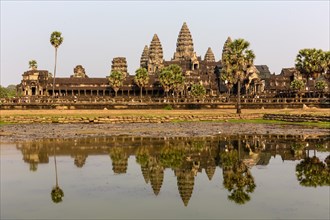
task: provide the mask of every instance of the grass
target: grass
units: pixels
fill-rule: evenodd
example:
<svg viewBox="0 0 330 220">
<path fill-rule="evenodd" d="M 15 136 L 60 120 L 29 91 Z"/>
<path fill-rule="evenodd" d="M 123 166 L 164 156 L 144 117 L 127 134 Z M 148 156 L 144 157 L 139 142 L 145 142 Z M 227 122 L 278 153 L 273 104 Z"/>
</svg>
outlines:
<svg viewBox="0 0 330 220">
<path fill-rule="evenodd" d="M 330 123 L 328 122 L 291 122 L 276 120 L 255 119 L 248 119 L 250 120 L 244 119 L 229 119 L 228 122 L 235 123 L 243 123 L 262 124 L 275 124 L 294 125 L 310 126 L 314 127 L 325 128 L 330 129 Z"/>
</svg>

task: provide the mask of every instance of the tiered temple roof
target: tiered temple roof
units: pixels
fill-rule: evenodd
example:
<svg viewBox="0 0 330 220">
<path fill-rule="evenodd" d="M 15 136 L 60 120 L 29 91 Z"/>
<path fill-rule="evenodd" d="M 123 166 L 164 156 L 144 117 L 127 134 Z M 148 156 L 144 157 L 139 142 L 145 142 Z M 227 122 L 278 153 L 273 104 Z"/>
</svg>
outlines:
<svg viewBox="0 0 330 220">
<path fill-rule="evenodd" d="M 193 172 L 189 170 L 185 170 L 176 170 L 175 174 L 177 177 L 177 183 L 180 196 L 185 206 L 187 206 L 192 195 L 194 184 L 195 177 Z"/>
<path fill-rule="evenodd" d="M 127 62 L 125 57 L 117 57 L 113 58 L 112 62 L 111 71 L 119 71 L 123 74 L 124 74 L 125 78 L 128 74 L 127 69 Z"/>
<path fill-rule="evenodd" d="M 154 35 L 150 44 L 149 51 L 148 70 L 149 73 L 155 73 L 162 69 L 163 65 L 163 51 L 161 43 L 156 33 Z"/>
<path fill-rule="evenodd" d="M 190 60 L 191 57 L 193 57 L 194 51 L 194 49 L 192 37 L 189 29 L 185 21 L 182 26 L 178 36 L 177 43 L 176 51 L 174 54 L 173 60 L 177 60 L 179 61 L 186 60 Z"/>
<path fill-rule="evenodd" d="M 215 57 L 213 52 L 211 48 L 209 47 L 205 55 L 204 60 L 208 62 L 215 62 Z"/>
<path fill-rule="evenodd" d="M 140 61 L 140 67 L 143 68 L 147 69 L 148 67 L 149 51 L 149 49 L 147 45 L 145 45 L 145 46 L 142 53 Z"/>
</svg>

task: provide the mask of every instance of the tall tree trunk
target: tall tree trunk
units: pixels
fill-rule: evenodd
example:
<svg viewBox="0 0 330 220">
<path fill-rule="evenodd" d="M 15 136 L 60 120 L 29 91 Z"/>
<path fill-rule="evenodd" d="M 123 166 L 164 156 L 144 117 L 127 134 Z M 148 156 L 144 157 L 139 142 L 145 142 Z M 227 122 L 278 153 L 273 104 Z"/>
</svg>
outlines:
<svg viewBox="0 0 330 220">
<path fill-rule="evenodd" d="M 118 90 L 116 88 L 115 90 L 115 97 L 117 97 L 117 94 Z"/>
<path fill-rule="evenodd" d="M 140 97 L 142 100 L 142 85 L 140 88 Z"/>
<path fill-rule="evenodd" d="M 53 92 L 52 96 L 55 97 L 55 84 L 56 72 L 57 58 L 57 49 L 55 46 L 55 63 L 54 70 L 53 83 L 53 87 L 52 91 L 53 89 L 52 94 Z"/>
<path fill-rule="evenodd" d="M 237 96 L 237 112 L 235 113 L 240 114 L 241 114 L 241 106 L 240 91 L 241 82 L 239 79 L 238 81 Z"/>
</svg>

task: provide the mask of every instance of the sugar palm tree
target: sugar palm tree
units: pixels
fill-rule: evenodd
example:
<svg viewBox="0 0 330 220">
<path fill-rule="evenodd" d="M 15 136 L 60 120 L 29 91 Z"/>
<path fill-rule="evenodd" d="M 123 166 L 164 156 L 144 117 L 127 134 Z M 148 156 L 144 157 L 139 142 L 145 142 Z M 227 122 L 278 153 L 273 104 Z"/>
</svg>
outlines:
<svg viewBox="0 0 330 220">
<path fill-rule="evenodd" d="M 63 37 L 61 36 L 61 32 L 55 31 L 51 34 L 50 41 L 51 45 L 54 46 L 55 50 L 55 64 L 54 69 L 53 86 L 52 93 L 54 94 L 52 94 L 54 97 L 55 93 L 55 82 L 56 74 L 57 58 L 57 51 L 58 47 L 62 44 L 63 40 Z"/>
<path fill-rule="evenodd" d="M 147 71 L 148 70 L 144 68 L 140 68 L 135 71 L 136 73 L 135 78 L 134 76 L 134 81 L 136 84 L 140 89 L 140 98 L 142 98 L 142 91 L 145 86 L 149 83 L 149 76 Z"/>
<path fill-rule="evenodd" d="M 123 84 L 124 76 L 120 71 L 112 71 L 110 76 L 109 78 L 109 82 L 112 88 L 114 89 L 115 93 L 115 97 L 117 97 L 117 93 L 119 89 Z"/>
<path fill-rule="evenodd" d="M 297 55 L 296 57 L 295 66 L 297 70 L 306 77 L 315 79 L 321 74 L 325 71 L 327 59 L 326 56 L 326 52 L 321 51 L 323 50 L 312 48 L 314 49 L 301 49 Z"/>
<path fill-rule="evenodd" d="M 36 70 L 38 66 L 37 65 L 37 61 L 36 60 L 32 60 L 30 61 L 29 62 L 29 68 L 33 70 Z"/>
<path fill-rule="evenodd" d="M 163 69 L 159 77 L 159 80 L 165 91 L 167 96 L 168 96 L 168 92 L 173 89 L 174 89 L 176 93 L 183 89 L 184 83 L 184 76 L 183 76 L 181 67 L 175 64 L 173 64 Z"/>
<path fill-rule="evenodd" d="M 227 50 L 223 54 L 223 71 L 233 78 L 233 82 L 237 82 L 237 113 L 240 114 L 241 112 L 240 91 L 241 89 L 241 83 L 246 76 L 248 68 L 252 66 L 255 58 L 255 55 L 252 50 L 249 50 L 248 48 L 250 44 L 249 42 L 242 39 L 236 39 L 235 41 L 229 42 L 227 46 Z"/>
<path fill-rule="evenodd" d="M 164 89 L 164 90 L 166 94 L 166 96 L 168 96 L 168 92 L 173 88 L 173 83 L 174 73 L 166 68 L 164 68 L 161 73 L 159 77 L 160 84 L 161 84 Z"/>
</svg>

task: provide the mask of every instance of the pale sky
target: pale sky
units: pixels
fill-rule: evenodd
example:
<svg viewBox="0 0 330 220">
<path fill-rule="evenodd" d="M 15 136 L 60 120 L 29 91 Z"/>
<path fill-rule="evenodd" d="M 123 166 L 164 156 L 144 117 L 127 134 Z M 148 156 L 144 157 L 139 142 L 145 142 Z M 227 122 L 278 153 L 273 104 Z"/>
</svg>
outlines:
<svg viewBox="0 0 330 220">
<path fill-rule="evenodd" d="M 54 50 L 49 41 L 50 36 L 53 31 L 60 31 L 65 39 L 58 52 L 58 62 L 57 77 L 70 77 L 75 66 L 81 64 L 89 77 L 105 77 L 110 74 L 111 62 L 114 57 L 123 56 L 127 58 L 129 74 L 133 75 L 139 66 L 140 57 L 145 45 L 149 45 L 155 32 L 158 36 L 163 46 L 164 60 L 170 60 L 175 52 L 177 37 L 183 22 L 187 23 L 193 38 L 194 46 L 197 55 L 204 57 L 208 47 L 212 47 L 216 60 L 220 60 L 223 44 L 229 35 L 232 39 L 243 38 L 250 42 L 250 47 L 256 54 L 255 64 L 267 64 L 271 72 L 280 73 L 282 68 L 294 66 L 294 60 L 299 50 L 305 48 L 316 48 L 329 51 L 330 13 L 330 1 L 190 1 L 43 1 L 1 1 L 1 85 L 20 84 L 23 72 L 28 70 L 28 62 L 34 58 L 38 63 L 38 69 L 48 70 L 53 73 L 54 65 Z"/>
</svg>

